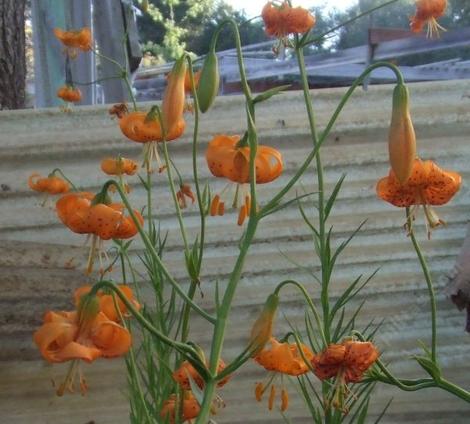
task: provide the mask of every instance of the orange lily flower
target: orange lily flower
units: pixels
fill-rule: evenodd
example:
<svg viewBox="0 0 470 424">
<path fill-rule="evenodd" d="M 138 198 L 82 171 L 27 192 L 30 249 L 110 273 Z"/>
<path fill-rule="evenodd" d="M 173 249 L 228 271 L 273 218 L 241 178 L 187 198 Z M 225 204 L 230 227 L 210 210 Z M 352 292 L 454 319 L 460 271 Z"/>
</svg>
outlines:
<svg viewBox="0 0 470 424">
<path fill-rule="evenodd" d="M 183 209 L 187 207 L 186 197 L 191 200 L 192 203 L 194 204 L 196 198 L 189 185 L 187 184 L 182 184 L 181 186 L 180 184 L 180 189 L 176 194 L 179 205 L 181 209 Z"/>
<path fill-rule="evenodd" d="M 63 85 L 65 86 L 60 87 L 57 92 L 57 96 L 66 102 L 73 103 L 81 102 L 80 101 L 82 97 L 81 92 L 78 88 L 75 88 L 69 85 Z"/>
<path fill-rule="evenodd" d="M 90 363 L 101 357 L 106 358 L 118 357 L 127 353 L 131 344 L 131 336 L 127 329 L 110 320 L 104 313 L 97 311 L 92 303 L 91 307 L 83 306 L 78 311 L 66 312 L 56 312 L 50 311 L 45 314 L 43 324 L 34 334 L 33 339 L 40 351 L 44 359 L 51 363 L 59 363 L 67 361 L 72 361 L 69 371 L 64 381 L 56 392 L 61 397 L 66 390 L 73 393 L 75 376 L 78 370 L 81 394 L 85 394 L 87 386 L 79 368 L 81 360 Z"/>
<path fill-rule="evenodd" d="M 132 237 L 137 234 L 138 229 L 131 217 L 124 215 L 124 205 L 119 203 L 112 203 L 108 204 L 100 203 L 93 204 L 95 197 L 94 193 L 84 192 L 66 194 L 57 201 L 56 205 L 56 209 L 59 219 L 70 229 L 74 232 L 80 234 L 89 234 L 93 236 L 87 268 L 87 273 L 91 273 L 98 240 L 100 241 L 100 246 L 98 246 L 99 259 L 101 264 L 102 241 L 112 239 L 127 239 Z M 134 210 L 134 213 L 142 225 L 143 219 L 138 211 Z"/>
<path fill-rule="evenodd" d="M 272 371 L 278 374 L 294 376 L 299 376 L 308 372 L 310 368 L 303 358 L 296 343 L 290 344 L 286 342 L 282 343 L 273 338 L 270 341 L 271 347 L 265 348 L 255 356 L 254 360 L 268 371 Z M 269 383 L 266 385 L 260 382 L 255 385 L 255 397 L 257 401 L 261 401 L 265 391 L 271 386 L 270 395 L 268 401 L 268 409 L 272 411 L 276 390 L 274 383 L 274 378 L 270 378 Z M 289 398 L 288 393 L 285 387 L 281 384 L 281 411 L 285 411 L 288 407 Z M 314 357 L 313 352 L 305 345 L 301 343 L 300 347 L 305 358 L 310 362 Z"/>
<path fill-rule="evenodd" d="M 249 214 L 251 207 L 251 201 L 248 188 L 244 185 L 250 182 L 249 160 L 250 156 L 250 146 L 240 146 L 240 136 L 217 135 L 210 141 L 206 154 L 206 159 L 209 169 L 214 176 L 226 178 L 230 181 L 237 183 L 237 188 L 236 197 L 233 203 L 234 207 L 239 205 L 239 212 L 238 225 L 242 225 L 244 221 Z M 258 145 L 255 159 L 256 177 L 256 184 L 263 184 L 268 183 L 279 177 L 283 169 L 282 154 L 275 149 L 268 146 Z M 225 202 L 221 199 L 221 195 L 217 195 L 212 199 L 210 211 L 211 216 L 220 215 L 224 215 L 225 211 Z M 241 184 L 241 197 L 238 192 Z"/>
<path fill-rule="evenodd" d="M 65 31 L 59 28 L 54 28 L 54 34 L 62 43 L 66 47 L 65 51 L 71 58 L 75 58 L 78 54 L 78 50 L 87 51 L 92 50 L 92 45 L 91 30 L 89 27 L 85 27 L 78 30 Z"/>
<path fill-rule="evenodd" d="M 70 188 L 69 183 L 64 180 L 63 179 L 52 174 L 45 178 L 41 177 L 39 173 L 33 173 L 28 180 L 28 184 L 31 189 L 35 191 L 47 193 L 47 194 L 51 195 L 67 193 Z"/>
<path fill-rule="evenodd" d="M 331 344 L 322 352 L 314 356 L 312 360 L 312 365 L 315 374 L 321 381 L 334 377 L 341 376 L 346 383 L 355 383 L 361 381 L 364 373 L 376 360 L 379 354 L 375 346 L 370 342 L 362 342 L 349 340 L 339 344 Z"/>
<path fill-rule="evenodd" d="M 119 157 L 117 158 L 106 158 L 101 161 L 101 169 L 105 174 L 110 175 L 115 175 L 119 177 L 119 183 L 123 189 L 126 193 L 130 193 L 131 189 L 130 185 L 121 177 L 125 174 L 128 175 L 133 175 L 137 172 L 138 168 L 138 164 L 134 161 L 126 158 Z M 111 185 L 110 190 L 114 192 L 116 187 Z"/>
<path fill-rule="evenodd" d="M 157 162 L 160 172 L 165 169 L 161 162 L 156 144 L 163 141 L 163 135 L 158 117 L 156 112 L 152 110 L 148 113 L 139 111 L 127 113 L 120 109 L 111 111 L 119 117 L 119 125 L 122 132 L 127 138 L 135 142 L 144 143 L 144 164 L 150 171 L 150 164 L 154 158 Z M 182 116 L 181 116 L 178 122 L 172 126 L 171 130 L 166 132 L 166 141 L 171 141 L 181 137 L 185 130 L 186 124 Z"/>
<path fill-rule="evenodd" d="M 428 226 L 428 235 L 430 235 L 430 230 L 444 223 L 429 206 L 437 206 L 446 204 L 457 192 L 460 188 L 461 182 L 461 177 L 457 172 L 443 170 L 430 160 L 424 162 L 420 159 L 415 159 L 411 175 L 404 184 L 400 184 L 392 169 L 388 176 L 378 181 L 376 189 L 378 197 L 398 207 L 414 207 L 410 216 L 414 216 L 415 209 L 421 205 L 424 210 Z"/>
<path fill-rule="evenodd" d="M 344 404 L 348 390 L 346 385 L 350 383 L 356 383 L 361 381 L 365 372 L 374 364 L 379 355 L 377 348 L 370 342 L 363 342 L 350 340 L 346 340 L 339 344 L 331 344 L 322 352 L 314 356 L 311 362 L 315 375 L 322 381 L 335 377 L 337 378 L 333 393 L 333 399 L 332 403 L 335 408 L 346 411 Z"/>
<path fill-rule="evenodd" d="M 267 35 L 279 38 L 286 38 L 289 34 L 300 33 L 306 33 L 315 25 L 316 19 L 309 11 L 301 7 L 291 7 L 287 1 L 284 1 L 281 5 L 277 5 L 270 0 L 263 8 L 261 15 L 265 25 L 265 31 Z"/>
<path fill-rule="evenodd" d="M 120 323 L 120 316 L 127 316 L 128 312 L 126 307 L 119 297 L 99 290 L 97 294 L 99 302 L 99 310 L 104 313 L 109 320 Z M 120 284 L 119 289 L 138 311 L 140 308 L 140 304 L 135 300 L 132 289 L 128 285 Z M 82 297 L 90 292 L 93 286 L 89 285 L 85 285 L 75 290 L 74 295 L 74 301 L 77 308 Z"/>
<path fill-rule="evenodd" d="M 129 175 L 133 175 L 138 171 L 138 166 L 136 162 L 130 159 L 120 157 L 118 158 L 106 158 L 101 161 L 101 167 L 102 171 L 108 175 L 115 175 L 119 176 L 124 174 Z"/>
<path fill-rule="evenodd" d="M 200 412 L 200 406 L 197 400 L 191 392 L 185 392 L 183 402 L 182 420 L 185 422 L 197 417 Z M 175 413 L 177 398 L 175 394 L 173 394 L 164 402 L 160 415 L 163 420 L 168 420 L 170 424 L 175 424 Z"/>
<path fill-rule="evenodd" d="M 182 389 L 187 390 L 191 390 L 190 378 L 202 389 L 204 386 L 204 381 L 200 375 L 197 371 L 188 361 L 184 361 L 178 369 L 173 373 L 173 377 L 176 382 L 180 385 Z M 217 383 L 217 387 L 222 387 L 230 380 L 231 376 L 229 375 Z M 224 361 L 220 358 L 217 371 L 219 373 L 225 369 L 226 365 Z"/>
<path fill-rule="evenodd" d="M 416 0 L 416 12 L 414 16 L 410 18 L 410 27 L 413 32 L 418 33 L 422 31 L 425 26 L 427 27 L 427 37 L 439 36 L 439 30 L 445 30 L 436 20 L 444 15 L 447 7 L 447 0 Z"/>
</svg>

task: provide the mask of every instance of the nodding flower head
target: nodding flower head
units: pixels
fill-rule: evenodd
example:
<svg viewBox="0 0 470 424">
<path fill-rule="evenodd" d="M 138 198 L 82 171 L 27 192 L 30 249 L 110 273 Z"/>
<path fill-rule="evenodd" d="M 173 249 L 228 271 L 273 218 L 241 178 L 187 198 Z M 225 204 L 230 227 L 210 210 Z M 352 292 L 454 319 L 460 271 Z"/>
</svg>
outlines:
<svg viewBox="0 0 470 424">
<path fill-rule="evenodd" d="M 198 416 L 200 412 L 200 406 L 197 400 L 191 392 L 187 391 L 188 392 L 184 392 L 182 416 L 182 421 L 184 422 L 189 421 Z M 175 424 L 175 413 L 177 405 L 178 400 L 175 394 L 172 394 L 165 402 L 164 400 L 163 406 L 160 412 L 160 415 L 164 422 L 168 422 L 171 424 Z"/>
<path fill-rule="evenodd" d="M 373 365 L 378 358 L 379 353 L 374 343 L 350 340 L 345 340 L 340 344 L 331 344 L 321 352 L 313 356 L 311 363 L 314 373 L 322 381 L 336 377 L 335 383 L 332 387 L 332 395 L 329 399 L 335 409 L 341 410 L 346 413 L 347 409 L 346 403 L 348 391 L 347 384 L 360 382 L 363 378 L 364 373 Z"/>
<path fill-rule="evenodd" d="M 131 345 L 131 336 L 128 330 L 109 318 L 97 308 L 92 298 L 79 304 L 77 311 L 67 312 L 62 311 L 58 312 L 48 311 L 44 317 L 44 323 L 34 334 L 33 339 L 45 360 L 51 363 L 71 362 L 70 368 L 64 381 L 57 390 L 57 394 L 61 396 L 67 391 L 73 392 L 76 374 L 79 373 L 79 384 L 81 393 L 85 394 L 87 386 L 80 369 L 80 362 L 84 361 L 90 363 L 99 358 L 111 358 L 126 355 Z"/>
<path fill-rule="evenodd" d="M 79 89 L 69 85 L 65 85 L 61 87 L 60 87 L 57 92 L 57 96 L 66 102 L 71 103 L 76 103 L 81 101 L 82 97 L 81 91 Z"/>
<path fill-rule="evenodd" d="M 79 50 L 84 51 L 88 51 L 92 49 L 92 44 L 91 29 L 88 27 L 84 27 L 78 30 L 73 30 L 65 31 L 59 28 L 54 28 L 54 33 L 57 39 L 62 42 L 65 47 L 65 51 L 71 58 L 75 58 L 77 55 Z"/>
<path fill-rule="evenodd" d="M 249 191 L 247 185 L 250 181 L 250 148 L 247 143 L 241 144 L 240 136 L 217 135 L 210 141 L 206 154 L 206 160 L 210 171 L 215 177 L 224 178 L 236 184 L 236 191 L 232 205 L 239 208 L 239 213 L 238 224 L 242 225 L 245 219 L 250 213 L 252 206 Z M 258 145 L 255 158 L 255 176 L 257 184 L 263 184 L 271 182 L 281 175 L 283 168 L 282 154 L 275 149 L 268 146 Z M 225 201 L 222 196 L 228 186 L 221 193 L 214 196 L 211 203 L 210 212 L 212 216 L 225 214 Z"/>
<path fill-rule="evenodd" d="M 255 387 L 255 397 L 257 401 L 261 401 L 264 393 L 270 388 L 270 393 L 268 401 L 268 409 L 272 411 L 277 390 L 275 383 L 275 378 L 279 375 L 283 376 L 285 375 L 297 377 L 308 372 L 310 368 L 307 362 L 311 361 L 314 356 L 313 352 L 304 344 L 300 344 L 300 351 L 298 345 L 295 343 L 290 344 L 286 342 L 281 343 L 274 338 L 271 338 L 269 347 L 266 347 L 254 357 L 254 360 L 265 369 L 274 373 L 268 380 L 268 384 L 258 382 Z M 281 411 L 285 411 L 288 407 L 289 399 L 288 393 L 283 383 L 283 378 L 281 378 Z"/>
<path fill-rule="evenodd" d="M 447 0 L 416 0 L 416 14 L 410 18 L 410 27 L 413 32 L 418 33 L 422 31 L 426 27 L 428 37 L 439 36 L 439 31 L 441 30 L 446 31 L 436 20 L 444 15 L 447 7 Z"/>
<path fill-rule="evenodd" d="M 461 185 L 461 177 L 457 172 L 443 170 L 431 160 L 423 161 L 420 159 L 415 159 L 413 165 L 411 175 L 402 185 L 392 169 L 388 176 L 383 178 L 378 181 L 376 189 L 378 197 L 397 207 L 413 207 L 411 214 L 413 218 L 416 209 L 421 205 L 424 210 L 428 226 L 428 235 L 430 235 L 430 230 L 444 223 L 436 214 L 430 206 L 439 206 L 448 203 L 451 199 L 458 191 Z"/>
<path fill-rule="evenodd" d="M 41 175 L 37 173 L 33 173 L 28 180 L 28 184 L 31 189 L 35 191 L 40 192 L 46 193 L 50 195 L 63 194 L 69 191 L 70 187 L 69 183 L 61 178 L 51 174 L 47 177 L 41 177 Z"/>
<path fill-rule="evenodd" d="M 89 192 L 77 192 L 75 193 L 69 193 L 61 197 L 56 204 L 56 209 L 59 219 L 72 231 L 79 234 L 88 234 L 92 235 L 92 241 L 89 258 L 87 266 L 87 273 L 91 273 L 93 266 L 93 260 L 96 249 L 98 248 L 100 263 L 101 261 L 101 245 L 103 240 L 116 239 L 129 239 L 137 234 L 138 229 L 132 217 L 124 214 L 125 208 L 123 204 L 117 203 L 103 203 L 97 202 L 97 196 Z M 132 211 L 142 226 L 143 220 L 141 215 L 137 210 Z"/>
<path fill-rule="evenodd" d="M 286 37 L 290 34 L 298 33 L 300 34 L 305 33 L 311 29 L 315 24 L 316 20 L 314 16 L 307 10 L 301 7 L 291 7 L 287 1 L 277 5 L 274 1 L 269 1 L 263 8 L 261 15 L 264 22 L 267 35 L 282 38 Z"/>
</svg>

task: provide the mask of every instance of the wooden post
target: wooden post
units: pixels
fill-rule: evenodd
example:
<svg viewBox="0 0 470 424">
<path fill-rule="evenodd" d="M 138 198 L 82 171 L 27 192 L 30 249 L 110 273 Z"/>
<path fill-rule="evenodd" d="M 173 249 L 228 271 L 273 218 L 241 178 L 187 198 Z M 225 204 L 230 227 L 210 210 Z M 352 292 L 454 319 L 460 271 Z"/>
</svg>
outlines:
<svg viewBox="0 0 470 424">
<path fill-rule="evenodd" d="M 94 8 L 94 25 L 96 37 L 99 47 L 99 52 L 108 57 L 112 58 L 123 66 L 127 66 L 129 73 L 129 61 L 127 56 L 130 55 L 132 71 L 136 69 L 140 60 L 141 55 L 136 34 L 136 29 L 134 21 L 133 12 L 130 6 L 122 4 L 121 1 L 111 0 L 95 0 L 93 4 Z M 105 100 L 106 103 L 116 103 L 129 101 L 130 97 L 126 86 L 121 79 L 112 79 L 102 82 Z M 105 60 L 100 60 L 99 70 L 99 74 L 98 78 L 106 78 L 119 75 L 119 68 L 114 64 Z M 128 40 L 124 37 L 129 33 Z"/>
<path fill-rule="evenodd" d="M 65 29 L 73 29 L 91 25 L 90 0 L 83 0 L 79 2 L 71 0 L 58 1 L 54 0 L 32 0 L 33 30 L 35 73 L 35 107 L 42 107 L 58 106 L 64 103 L 56 97 L 56 91 L 65 81 L 65 58 L 63 54 L 63 47 L 53 34 L 53 28 L 58 27 Z M 72 71 L 73 79 L 80 82 L 90 82 L 93 78 L 91 53 L 81 53 L 73 64 Z M 92 86 L 80 86 L 83 95 L 82 104 L 92 104 Z"/>
<path fill-rule="evenodd" d="M 91 0 L 82 0 L 78 1 L 69 0 L 69 5 L 66 16 L 70 28 L 80 28 L 86 26 L 91 27 Z M 90 83 L 96 79 L 95 60 L 93 53 L 89 52 L 84 53 L 80 53 L 76 59 L 72 61 L 72 75 L 74 81 Z M 90 84 L 86 85 L 78 85 L 78 87 L 82 93 L 82 100 L 79 104 L 85 104 L 90 105 L 96 103 L 95 86 Z"/>
</svg>

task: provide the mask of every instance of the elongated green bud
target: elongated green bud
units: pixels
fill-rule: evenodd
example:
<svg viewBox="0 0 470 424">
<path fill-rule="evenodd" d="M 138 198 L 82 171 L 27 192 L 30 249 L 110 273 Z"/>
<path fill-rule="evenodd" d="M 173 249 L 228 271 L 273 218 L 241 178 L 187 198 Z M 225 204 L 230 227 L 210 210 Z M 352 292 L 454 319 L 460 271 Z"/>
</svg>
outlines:
<svg viewBox="0 0 470 424">
<path fill-rule="evenodd" d="M 211 49 L 205 59 L 202 69 L 197 90 L 197 94 L 200 110 L 204 113 L 210 108 L 219 90 L 219 81 L 220 79 L 218 65 L 218 59 L 214 49 Z"/>
<path fill-rule="evenodd" d="M 403 84 L 397 84 L 394 90 L 393 95 L 392 118 L 389 133 L 389 158 L 391 167 L 400 183 L 405 183 L 411 175 L 414 161 L 416 157 L 416 140 L 415 133 L 409 110 L 409 95 L 408 88 Z"/>
<path fill-rule="evenodd" d="M 252 356 L 256 356 L 264 347 L 268 343 L 272 336 L 273 325 L 279 302 L 279 296 L 276 294 L 271 294 L 266 300 L 262 312 L 254 324 L 251 331 L 250 343 L 253 347 Z"/>
</svg>

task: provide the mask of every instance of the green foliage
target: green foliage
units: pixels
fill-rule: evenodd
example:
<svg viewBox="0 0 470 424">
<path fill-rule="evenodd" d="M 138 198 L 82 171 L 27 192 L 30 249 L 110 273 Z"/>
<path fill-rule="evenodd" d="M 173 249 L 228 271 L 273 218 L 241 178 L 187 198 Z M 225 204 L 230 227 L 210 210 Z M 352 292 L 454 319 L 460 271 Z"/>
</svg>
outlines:
<svg viewBox="0 0 470 424">
<path fill-rule="evenodd" d="M 267 40 L 261 20 L 248 21 L 243 13 L 236 11 L 229 5 L 224 2 L 216 2 L 212 0 L 189 0 L 185 1 L 177 0 L 150 0 L 147 13 L 143 13 L 138 19 L 138 25 L 144 53 L 148 53 L 156 58 L 155 62 L 160 63 L 177 58 L 186 50 L 199 55 L 207 54 L 211 38 L 220 22 L 228 18 L 233 18 L 240 26 L 240 36 L 243 44 L 251 44 Z M 231 35 L 232 28 L 226 27 L 222 30 L 218 45 L 218 51 L 235 47 L 234 39 Z"/>
<path fill-rule="evenodd" d="M 240 36 L 242 45 L 253 44 L 268 40 L 264 32 L 263 25 L 260 19 L 247 21 L 246 17 L 242 12 L 234 10 L 231 6 L 222 1 L 218 3 L 211 13 L 206 14 L 201 22 L 200 31 L 188 40 L 188 49 L 193 52 L 199 55 L 207 53 L 213 34 L 221 22 L 226 19 L 231 18 L 239 25 Z M 235 41 L 232 35 L 232 28 L 229 26 L 225 26 L 220 33 L 217 46 L 217 50 L 223 50 L 235 48 Z"/>
<path fill-rule="evenodd" d="M 181 56 L 186 47 L 186 39 L 191 37 L 199 31 L 200 23 L 205 14 L 213 9 L 214 0 L 150 0 L 147 12 L 142 14 L 138 19 L 138 24 L 141 40 L 144 46 L 144 53 L 149 52 L 156 56 L 159 61 L 164 61 L 174 59 Z"/>
</svg>

